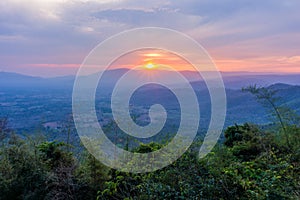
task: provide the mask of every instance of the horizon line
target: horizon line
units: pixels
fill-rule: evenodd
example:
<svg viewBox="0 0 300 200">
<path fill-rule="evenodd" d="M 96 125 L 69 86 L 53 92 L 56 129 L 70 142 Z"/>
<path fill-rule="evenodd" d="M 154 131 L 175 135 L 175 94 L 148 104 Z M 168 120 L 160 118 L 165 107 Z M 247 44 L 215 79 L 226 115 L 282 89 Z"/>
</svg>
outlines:
<svg viewBox="0 0 300 200">
<path fill-rule="evenodd" d="M 243 74 L 247 74 L 266 75 L 300 75 L 300 72 L 271 72 L 247 71 L 221 71 L 220 69 L 219 73 L 233 73 L 238 74 L 238 73 Z M 76 76 L 77 72 L 64 75 L 57 75 L 49 76 L 37 75 L 33 75 L 29 73 L 20 72 L 14 71 L 9 71 L 1 70 L 0 73 L 8 73 L 15 74 L 32 77 L 45 78 L 55 78 L 72 76 Z M 106 71 L 128 70 L 131 70 L 140 71 L 136 69 L 132 69 L 123 67 L 124 68 L 119 68 L 109 69 Z M 183 72 L 187 73 L 189 72 L 194 73 L 198 71 L 194 70 L 176 70 L 179 72 Z M 169 71 L 171 70 L 161 69 L 153 69 L 153 71 Z M 201 71 L 204 72 L 208 73 L 211 72 L 215 72 L 213 71 L 205 70 L 207 71 Z"/>
</svg>

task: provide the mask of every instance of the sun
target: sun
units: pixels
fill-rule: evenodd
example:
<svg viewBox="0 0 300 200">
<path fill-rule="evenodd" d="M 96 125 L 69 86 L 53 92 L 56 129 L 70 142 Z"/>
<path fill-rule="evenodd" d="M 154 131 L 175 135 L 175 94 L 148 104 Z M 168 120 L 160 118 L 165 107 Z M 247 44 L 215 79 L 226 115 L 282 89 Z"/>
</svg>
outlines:
<svg viewBox="0 0 300 200">
<path fill-rule="evenodd" d="M 152 63 L 147 63 L 144 67 L 147 69 L 151 70 L 152 69 L 157 68 L 155 67 L 157 66 Z"/>
</svg>

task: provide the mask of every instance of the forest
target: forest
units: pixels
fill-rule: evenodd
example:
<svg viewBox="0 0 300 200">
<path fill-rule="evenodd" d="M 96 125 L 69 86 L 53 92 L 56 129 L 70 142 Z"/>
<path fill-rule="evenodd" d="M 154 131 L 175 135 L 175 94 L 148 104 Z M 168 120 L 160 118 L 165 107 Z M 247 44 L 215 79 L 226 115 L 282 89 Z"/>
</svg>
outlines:
<svg viewBox="0 0 300 200">
<path fill-rule="evenodd" d="M 74 146 L 67 141 L 48 141 L 42 134 L 29 134 L 25 137 L 17 134 L 7 124 L 7 119 L 1 118 L 0 124 L 0 199 L 109 199 L 122 199 L 126 200 L 141 199 L 300 199 L 300 135 L 299 116 L 283 104 L 279 104 L 280 100 L 276 95 L 276 91 L 261 87 L 251 86 L 243 89 L 244 92 L 250 92 L 263 105 L 269 110 L 273 123 L 264 126 L 247 123 L 230 126 L 224 130 L 224 136 L 207 156 L 201 159 L 197 157 L 197 151 L 201 145 L 201 140 L 196 140 L 188 150 L 174 163 L 162 169 L 153 172 L 137 174 L 121 172 L 107 167 L 97 160 L 82 147 L 80 151 L 76 151 Z M 157 142 L 152 142 L 147 144 L 141 144 L 129 151 L 144 153 L 157 150 L 165 145 Z"/>
</svg>

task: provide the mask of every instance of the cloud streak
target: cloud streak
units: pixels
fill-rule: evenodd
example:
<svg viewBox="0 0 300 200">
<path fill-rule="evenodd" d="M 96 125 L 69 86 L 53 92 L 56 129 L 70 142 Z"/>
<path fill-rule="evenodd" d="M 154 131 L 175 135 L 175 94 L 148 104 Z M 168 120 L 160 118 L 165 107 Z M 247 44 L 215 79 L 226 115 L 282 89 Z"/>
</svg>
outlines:
<svg viewBox="0 0 300 200">
<path fill-rule="evenodd" d="M 121 31 L 142 26 L 156 26 L 170 28 L 183 32 L 194 38 L 204 46 L 215 60 L 221 70 L 226 71 L 268 71 L 289 72 L 300 72 L 299 52 L 300 42 L 300 16 L 298 12 L 300 2 L 296 0 L 278 1 L 280 0 L 253 1 L 247 0 L 243 1 L 225 0 L 218 1 L 214 0 L 161 1 L 107 0 L 103 1 L 93 0 L 47 0 L 43 1 L 33 0 L 26 1 L 16 0 L 5 0 L 0 2 L 0 70 L 28 73 L 35 75 L 45 74 L 46 66 L 35 67 L 42 63 L 59 66 L 57 68 L 69 68 L 68 63 L 80 64 L 92 48 L 108 37 Z M 74 73 L 74 70 L 58 70 L 57 75 Z"/>
</svg>

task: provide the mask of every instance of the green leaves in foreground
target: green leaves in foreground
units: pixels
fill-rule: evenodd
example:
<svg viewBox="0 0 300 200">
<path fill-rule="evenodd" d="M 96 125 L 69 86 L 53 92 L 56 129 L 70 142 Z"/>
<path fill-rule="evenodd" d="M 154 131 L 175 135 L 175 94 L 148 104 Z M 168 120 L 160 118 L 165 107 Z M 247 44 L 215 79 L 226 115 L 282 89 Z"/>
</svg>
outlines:
<svg viewBox="0 0 300 200">
<path fill-rule="evenodd" d="M 257 126 L 249 124 L 229 126 L 225 131 L 225 138 L 204 158 L 198 161 L 197 156 L 199 145 L 195 142 L 192 147 L 175 162 L 166 168 L 151 173 L 139 174 L 131 174 L 109 169 L 84 150 L 75 155 L 65 143 L 54 141 L 47 141 L 33 137 L 24 139 L 18 137 L 11 132 L 1 141 L 0 150 L 0 199 L 140 199 L 278 199 L 300 199 L 300 185 L 300 128 L 295 125 L 287 125 L 286 129 L 290 142 L 290 150 L 285 141 L 285 135 L 281 132 L 274 132 L 262 130 Z M 148 144 L 143 144 L 131 150 L 140 153 L 155 151 L 159 149 L 162 145 L 153 142 Z"/>
</svg>

